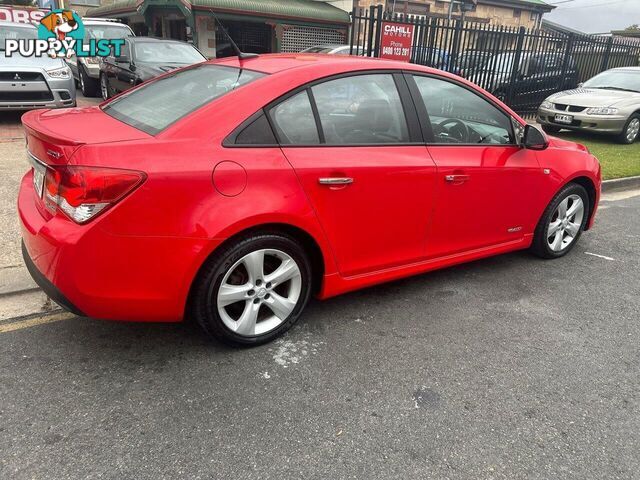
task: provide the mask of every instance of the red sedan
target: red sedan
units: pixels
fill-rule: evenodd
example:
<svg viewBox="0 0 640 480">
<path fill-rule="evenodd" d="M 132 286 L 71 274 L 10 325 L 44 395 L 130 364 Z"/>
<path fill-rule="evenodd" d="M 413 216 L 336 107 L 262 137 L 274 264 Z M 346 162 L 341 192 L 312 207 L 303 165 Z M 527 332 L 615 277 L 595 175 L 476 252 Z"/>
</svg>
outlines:
<svg viewBox="0 0 640 480">
<path fill-rule="evenodd" d="M 34 278 L 53 299 L 75 313 L 96 318 L 175 322 L 191 315 L 213 336 L 234 344 L 261 344 L 283 333 L 296 322 L 312 293 L 322 299 L 367 286 L 505 252 L 527 248 L 543 258 L 557 258 L 569 252 L 594 219 L 601 189 L 600 163 L 581 145 L 547 137 L 489 94 L 455 75 L 411 64 L 350 57 L 302 55 L 265 55 L 250 59 L 228 58 L 171 72 L 96 107 L 27 112 L 23 117 L 32 168 L 24 177 L 18 199 L 25 260 Z"/>
</svg>

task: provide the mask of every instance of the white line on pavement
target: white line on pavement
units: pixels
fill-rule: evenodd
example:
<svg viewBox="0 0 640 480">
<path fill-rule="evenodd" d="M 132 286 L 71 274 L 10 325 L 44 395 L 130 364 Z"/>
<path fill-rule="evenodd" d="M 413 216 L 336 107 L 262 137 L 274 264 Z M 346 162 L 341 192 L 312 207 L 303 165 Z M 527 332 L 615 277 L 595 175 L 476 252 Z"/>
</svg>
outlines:
<svg viewBox="0 0 640 480">
<path fill-rule="evenodd" d="M 589 252 L 583 252 L 588 255 L 593 256 L 604 259 L 610 261 L 615 261 L 615 259 L 610 257 L 593 253 Z"/>
</svg>

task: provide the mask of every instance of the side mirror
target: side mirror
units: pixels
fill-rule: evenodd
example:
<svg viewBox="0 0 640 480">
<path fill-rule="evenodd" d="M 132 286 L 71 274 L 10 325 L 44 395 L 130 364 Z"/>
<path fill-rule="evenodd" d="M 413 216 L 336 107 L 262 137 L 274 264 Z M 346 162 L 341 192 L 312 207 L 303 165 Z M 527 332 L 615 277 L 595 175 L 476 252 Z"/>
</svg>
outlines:
<svg viewBox="0 0 640 480">
<path fill-rule="evenodd" d="M 583 84 L 585 83 L 582 82 L 578 83 L 577 87 L 580 88 L 581 88 L 585 85 Z"/>
<path fill-rule="evenodd" d="M 535 150 L 544 150 L 549 146 L 549 142 L 545 134 L 536 127 L 532 125 L 527 124 L 524 131 L 523 144 L 524 148 Z"/>
<path fill-rule="evenodd" d="M 130 63 L 130 57 L 126 55 L 121 55 L 117 57 L 116 58 L 116 63 Z"/>
</svg>

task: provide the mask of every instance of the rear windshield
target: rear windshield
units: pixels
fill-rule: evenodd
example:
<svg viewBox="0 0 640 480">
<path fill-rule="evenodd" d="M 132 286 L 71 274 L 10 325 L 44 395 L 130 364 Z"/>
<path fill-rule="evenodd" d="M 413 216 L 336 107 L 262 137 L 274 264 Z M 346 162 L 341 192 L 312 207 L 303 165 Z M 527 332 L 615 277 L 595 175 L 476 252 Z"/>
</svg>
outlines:
<svg viewBox="0 0 640 480">
<path fill-rule="evenodd" d="M 152 135 L 157 134 L 181 118 L 217 98 L 229 92 L 266 75 L 266 74 L 249 70 L 210 64 L 202 64 L 194 67 L 180 70 L 168 76 L 149 83 L 113 100 L 102 108 L 105 113 L 122 122 Z"/>
</svg>

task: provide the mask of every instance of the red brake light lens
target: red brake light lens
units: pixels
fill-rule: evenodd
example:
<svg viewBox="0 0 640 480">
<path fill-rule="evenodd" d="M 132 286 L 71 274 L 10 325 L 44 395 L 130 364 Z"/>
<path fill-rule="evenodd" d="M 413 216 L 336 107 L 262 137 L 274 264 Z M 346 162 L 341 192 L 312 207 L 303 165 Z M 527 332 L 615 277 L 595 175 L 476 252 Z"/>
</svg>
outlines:
<svg viewBox="0 0 640 480">
<path fill-rule="evenodd" d="M 136 188 L 145 180 L 146 176 L 143 172 L 130 170 L 96 167 L 74 166 L 53 166 L 46 170 L 44 201 L 47 208 L 53 212 L 60 210 L 77 223 L 85 223 L 106 209 L 119 201 Z"/>
</svg>

